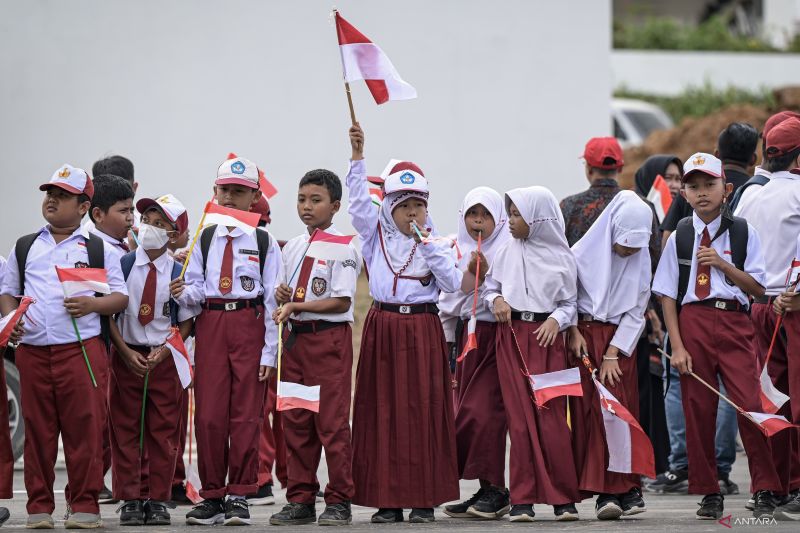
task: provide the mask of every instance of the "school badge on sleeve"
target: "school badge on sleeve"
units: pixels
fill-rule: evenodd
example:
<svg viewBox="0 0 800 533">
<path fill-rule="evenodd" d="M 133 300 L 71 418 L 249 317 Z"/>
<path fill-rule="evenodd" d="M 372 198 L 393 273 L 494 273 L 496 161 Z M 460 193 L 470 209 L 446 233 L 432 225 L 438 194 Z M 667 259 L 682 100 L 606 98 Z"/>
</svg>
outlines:
<svg viewBox="0 0 800 533">
<path fill-rule="evenodd" d="M 255 280 L 248 276 L 240 276 L 240 282 L 243 290 L 250 292 L 254 290 L 255 286 Z"/>
<path fill-rule="evenodd" d="M 327 281 L 323 278 L 315 277 L 312 281 L 312 291 L 317 297 L 322 296 L 325 292 L 327 288 Z"/>
</svg>

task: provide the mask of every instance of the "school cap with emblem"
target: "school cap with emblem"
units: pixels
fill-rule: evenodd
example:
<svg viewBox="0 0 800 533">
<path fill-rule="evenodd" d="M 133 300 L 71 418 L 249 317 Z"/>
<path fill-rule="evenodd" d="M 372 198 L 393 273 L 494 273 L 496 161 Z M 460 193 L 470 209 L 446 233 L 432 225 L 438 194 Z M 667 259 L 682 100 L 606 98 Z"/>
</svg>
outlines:
<svg viewBox="0 0 800 533">
<path fill-rule="evenodd" d="M 770 130 L 765 138 L 766 144 L 766 155 L 767 159 L 771 159 L 785 155 L 799 148 L 800 148 L 800 119 L 796 118 L 790 118 L 781 122 Z"/>
<path fill-rule="evenodd" d="M 585 146 L 583 157 L 590 167 L 612 170 L 622 168 L 624 164 L 622 149 L 616 138 L 612 137 L 596 137 L 590 139 Z"/>
<path fill-rule="evenodd" d="M 772 129 L 779 124 L 791 118 L 796 118 L 800 119 L 800 114 L 792 111 L 781 111 L 770 116 L 765 123 L 763 128 L 762 135 L 765 140 L 767 136 Z"/>
<path fill-rule="evenodd" d="M 227 160 L 221 164 L 218 170 L 215 185 L 234 184 L 241 185 L 255 189 L 259 189 L 259 176 L 257 166 L 250 160 L 240 157 Z"/>
<path fill-rule="evenodd" d="M 684 173 L 681 179 L 682 183 L 686 182 L 689 177 L 697 172 L 701 172 L 711 176 L 719 178 L 724 177 L 721 160 L 713 155 L 707 153 L 697 152 L 687 159 L 683 167 Z"/>
<path fill-rule="evenodd" d="M 387 195 L 395 192 L 408 191 L 413 191 L 427 194 L 429 191 L 428 182 L 420 168 L 412 162 L 406 161 L 396 161 L 391 167 L 386 174 L 384 185 L 384 193 Z"/>
<path fill-rule="evenodd" d="M 90 199 L 92 199 L 94 191 L 93 183 L 87 172 L 81 169 L 72 166 L 68 164 L 64 164 L 59 169 L 55 171 L 48 183 L 40 185 L 39 190 L 44 191 L 51 187 L 58 187 L 75 195 L 84 194 Z"/>
<path fill-rule="evenodd" d="M 170 222 L 174 224 L 179 234 L 184 233 L 188 228 L 188 214 L 186 208 L 176 197 L 171 194 L 166 194 L 156 199 L 148 198 L 143 198 L 137 201 L 136 206 L 137 211 L 143 214 L 153 206 L 162 212 Z"/>
</svg>

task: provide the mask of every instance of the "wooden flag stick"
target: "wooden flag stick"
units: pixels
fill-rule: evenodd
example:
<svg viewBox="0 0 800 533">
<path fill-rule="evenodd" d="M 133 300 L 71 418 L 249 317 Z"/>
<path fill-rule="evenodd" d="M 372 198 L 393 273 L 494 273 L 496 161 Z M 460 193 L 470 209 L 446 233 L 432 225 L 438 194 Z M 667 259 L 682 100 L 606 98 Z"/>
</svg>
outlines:
<svg viewBox="0 0 800 533">
<path fill-rule="evenodd" d="M 139 450 L 140 458 L 143 451 L 143 445 L 145 426 L 145 421 L 146 403 L 150 369 L 149 371 L 149 367 L 144 378 L 143 393 L 142 406 L 141 410 L 140 425 Z"/>
<path fill-rule="evenodd" d="M 472 316 L 476 316 L 477 312 L 478 292 L 479 287 L 480 269 L 480 265 L 481 263 L 479 255 L 477 259 L 476 270 L 476 274 L 474 294 L 472 312 Z M 481 253 L 482 234 L 482 230 L 479 230 L 479 233 L 477 245 L 477 254 Z"/>
<path fill-rule="evenodd" d="M 200 220 L 193 238 L 185 260 L 178 278 L 182 280 L 188 267 L 189 262 L 199 236 L 203 228 L 205 217 L 206 219 L 206 213 L 205 208 Z M 214 197 L 213 195 L 211 200 L 213 203 Z"/>
<path fill-rule="evenodd" d="M 283 347 L 282 333 L 283 331 L 283 322 L 278 323 L 278 337 L 277 360 L 277 375 L 276 398 L 276 405 L 279 400 L 280 396 L 281 374 L 281 363 Z"/>
<path fill-rule="evenodd" d="M 354 109 L 349 82 L 345 81 L 344 83 L 345 87 L 351 119 L 352 126 L 356 126 L 357 122 L 355 114 Z"/>
</svg>

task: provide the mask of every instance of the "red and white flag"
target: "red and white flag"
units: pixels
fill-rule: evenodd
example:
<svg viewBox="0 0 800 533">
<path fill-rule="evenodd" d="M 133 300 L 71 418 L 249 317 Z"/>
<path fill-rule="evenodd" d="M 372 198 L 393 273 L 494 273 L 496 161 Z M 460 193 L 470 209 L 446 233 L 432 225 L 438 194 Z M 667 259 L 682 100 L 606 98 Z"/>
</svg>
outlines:
<svg viewBox="0 0 800 533">
<path fill-rule="evenodd" d="M 767 367 L 765 364 L 760 377 L 761 391 L 760 389 L 760 396 L 762 407 L 765 413 L 775 414 L 790 398 L 775 387 L 767 371 Z"/>
<path fill-rule="evenodd" d="M 4 348 L 8 345 L 12 331 L 22 318 L 30 305 L 34 303 L 34 299 L 27 296 L 23 296 L 20 301 L 19 306 L 12 312 L 0 319 L 0 348 Z"/>
<path fill-rule="evenodd" d="M 263 195 L 268 199 L 269 199 L 276 195 L 278 191 L 272 183 L 266 178 L 265 173 L 261 168 L 257 168 L 258 172 L 259 182 L 259 187 Z M 227 158 L 228 160 L 237 158 L 238 157 L 234 152 L 230 152 Z"/>
<path fill-rule="evenodd" d="M 747 412 L 759 425 L 768 438 L 785 429 L 794 428 L 799 427 L 793 424 L 792 424 L 784 417 L 779 415 L 754 412 Z"/>
<path fill-rule="evenodd" d="M 211 202 L 207 202 L 205 210 L 206 215 L 205 218 L 205 224 L 215 224 L 230 227 L 237 227 L 249 233 L 256 229 L 260 220 L 260 214 L 241 210 L 228 208 Z"/>
<path fill-rule="evenodd" d="M 532 373 L 529 377 L 534 394 L 535 402 L 537 406 L 542 407 L 551 399 L 562 396 L 582 396 L 583 392 L 581 384 L 581 378 L 579 368 L 575 367 L 573 368 L 541 374 L 536 375 Z"/>
<path fill-rule="evenodd" d="M 189 358 L 188 351 L 178 330 L 175 328 L 167 338 L 165 344 L 172 354 L 174 363 L 183 388 L 186 389 L 191 383 L 193 379 L 193 373 Z"/>
<path fill-rule="evenodd" d="M 383 193 L 380 187 L 372 187 L 368 189 L 372 201 L 375 206 L 380 206 L 383 199 Z"/>
<path fill-rule="evenodd" d="M 309 246 L 305 256 L 323 260 L 345 260 L 351 258 L 351 252 L 349 245 L 354 236 L 350 235 L 336 235 L 325 232 L 321 230 L 316 230 L 312 235 L 309 241 Z"/>
<path fill-rule="evenodd" d="M 90 292 L 105 294 L 111 293 L 107 278 L 107 274 L 105 269 L 91 268 L 62 268 L 55 266 L 56 271 L 66 297 L 71 297 L 81 293 Z"/>
<path fill-rule="evenodd" d="M 661 223 L 669 210 L 672 202 L 672 197 L 667 184 L 663 177 L 659 173 L 655 179 L 653 184 L 647 195 L 647 200 L 653 204 L 659 223 Z"/>
<path fill-rule="evenodd" d="M 793 285 L 797 284 L 798 280 L 800 280 L 800 260 L 793 259 L 791 265 L 790 273 L 789 274 L 789 278 L 787 281 L 787 285 Z"/>
<path fill-rule="evenodd" d="M 404 100 L 416 98 L 417 92 L 412 86 L 403 80 L 389 59 L 380 48 L 343 18 L 335 11 L 337 33 L 341 56 L 345 81 L 350 82 L 360 80 L 365 81 L 377 104 L 381 104 L 391 100 Z"/>
<path fill-rule="evenodd" d="M 475 315 L 473 315 L 468 322 L 468 332 L 467 341 L 461 353 L 457 359 L 457 362 L 461 362 L 465 358 L 468 353 L 477 348 L 476 325 L 477 321 Z"/>
<path fill-rule="evenodd" d="M 307 386 L 295 383 L 279 381 L 277 387 L 277 410 L 281 411 L 299 408 L 305 409 L 319 413 L 320 390 L 320 386 Z"/>
<path fill-rule="evenodd" d="M 597 380 L 592 378 L 599 394 L 609 456 L 608 471 L 622 473 L 633 473 L 655 478 L 654 454 L 651 442 L 633 415 Z"/>
<path fill-rule="evenodd" d="M 202 485 L 196 465 L 193 463 L 188 463 L 186 466 L 186 493 L 187 497 L 193 504 L 197 504 L 204 499 L 198 494 L 202 487 Z"/>
</svg>

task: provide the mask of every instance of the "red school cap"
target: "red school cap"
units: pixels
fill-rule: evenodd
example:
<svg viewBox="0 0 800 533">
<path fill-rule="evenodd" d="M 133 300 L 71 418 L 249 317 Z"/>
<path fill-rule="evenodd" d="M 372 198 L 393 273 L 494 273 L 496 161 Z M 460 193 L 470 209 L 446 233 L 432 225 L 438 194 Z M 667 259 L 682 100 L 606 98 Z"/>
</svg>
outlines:
<svg viewBox="0 0 800 533">
<path fill-rule="evenodd" d="M 596 137 L 589 140 L 586 145 L 583 156 L 589 166 L 608 170 L 621 169 L 624 164 L 622 149 L 615 137 Z"/>
</svg>

